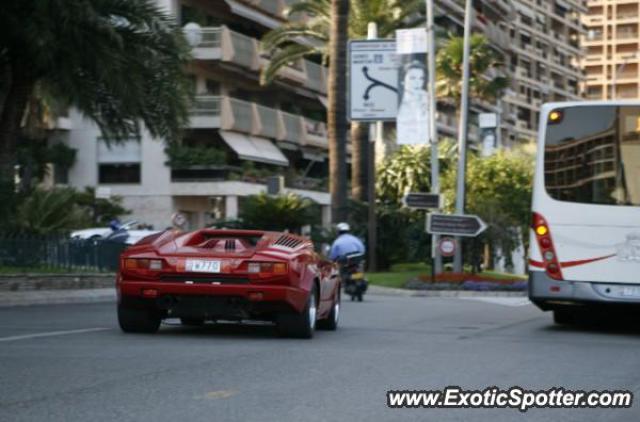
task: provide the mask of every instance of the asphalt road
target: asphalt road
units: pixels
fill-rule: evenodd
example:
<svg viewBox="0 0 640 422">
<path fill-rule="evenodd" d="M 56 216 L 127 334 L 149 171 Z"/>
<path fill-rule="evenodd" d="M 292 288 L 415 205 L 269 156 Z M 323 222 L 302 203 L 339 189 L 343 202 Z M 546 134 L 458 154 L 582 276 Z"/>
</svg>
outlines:
<svg viewBox="0 0 640 422">
<path fill-rule="evenodd" d="M 510 409 L 388 409 L 385 392 L 390 389 L 438 389 L 451 385 L 472 388 L 521 386 L 530 389 L 546 389 L 557 386 L 575 389 L 632 389 L 637 395 L 640 388 L 640 328 L 616 329 L 616 321 L 597 327 L 566 328 L 553 326 L 550 314 L 538 311 L 523 298 L 475 299 L 368 296 L 364 303 L 344 303 L 340 329 L 336 332 L 318 332 L 313 341 L 277 338 L 271 326 L 209 326 L 197 329 L 165 325 L 157 335 L 124 335 L 117 329 L 114 304 L 36 306 L 0 309 L 0 421 L 281 421 L 461 421 L 488 420 L 639 421 L 640 403 L 629 409 L 532 409 L 525 413 Z"/>
</svg>

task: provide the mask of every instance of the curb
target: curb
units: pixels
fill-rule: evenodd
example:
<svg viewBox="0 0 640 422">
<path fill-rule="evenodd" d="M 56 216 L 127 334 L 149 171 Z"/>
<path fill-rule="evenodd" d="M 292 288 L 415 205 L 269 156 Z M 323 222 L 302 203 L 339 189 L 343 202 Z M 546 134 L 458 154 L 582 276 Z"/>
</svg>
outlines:
<svg viewBox="0 0 640 422">
<path fill-rule="evenodd" d="M 116 301 L 116 293 L 114 287 L 109 288 L 58 290 L 41 290 L 0 292 L 0 308 L 18 306 L 41 305 L 68 304 L 99 303 L 112 303 Z M 522 292 L 461 291 L 447 290 L 412 290 L 392 288 L 370 285 L 368 290 L 369 294 L 377 296 L 416 297 L 526 297 L 528 293 Z"/>
<path fill-rule="evenodd" d="M 373 285 L 369 285 L 368 292 L 373 295 L 386 296 L 420 297 L 527 297 L 527 291 L 477 291 L 455 290 L 415 290 L 392 288 Z"/>
<path fill-rule="evenodd" d="M 109 288 L 89 289 L 61 290 L 46 290 L 28 291 L 6 292 L 0 292 L 0 308 L 8 307 L 38 305 L 71 304 L 98 303 L 110 303 L 116 301 L 116 292 L 114 287 Z"/>
</svg>

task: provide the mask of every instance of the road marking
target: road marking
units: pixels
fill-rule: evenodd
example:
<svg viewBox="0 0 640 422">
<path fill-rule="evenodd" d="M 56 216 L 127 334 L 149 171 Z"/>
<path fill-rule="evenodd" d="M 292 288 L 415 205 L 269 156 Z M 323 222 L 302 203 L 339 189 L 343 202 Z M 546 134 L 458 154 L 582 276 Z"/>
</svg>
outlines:
<svg viewBox="0 0 640 422">
<path fill-rule="evenodd" d="M 478 297 L 462 297 L 459 299 L 468 300 L 472 300 L 512 307 L 519 307 L 524 306 L 532 304 L 531 303 L 528 298 L 524 297 L 484 297 L 480 296 Z"/>
<path fill-rule="evenodd" d="M 67 335 L 109 330 L 111 328 L 89 328 L 85 329 L 81 329 L 62 331 L 58 331 L 21 335 L 5 337 L 0 337 L 0 342 L 7 342 L 21 340 L 25 340 L 29 339 L 47 337 Z"/>
<path fill-rule="evenodd" d="M 239 392 L 235 390 L 220 390 L 216 391 L 208 392 L 204 397 L 204 398 L 209 399 L 224 399 L 229 398 L 237 394 Z"/>
</svg>

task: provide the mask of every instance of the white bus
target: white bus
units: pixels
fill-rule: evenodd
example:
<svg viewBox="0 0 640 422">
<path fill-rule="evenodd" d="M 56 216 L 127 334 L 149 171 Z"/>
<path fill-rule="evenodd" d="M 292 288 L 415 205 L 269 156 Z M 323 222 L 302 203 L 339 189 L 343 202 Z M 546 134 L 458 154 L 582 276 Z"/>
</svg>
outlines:
<svg viewBox="0 0 640 422">
<path fill-rule="evenodd" d="M 640 101 L 587 101 L 579 102 L 547 103 L 541 109 L 537 156 L 533 192 L 529 269 L 529 299 L 543 310 L 554 311 L 554 321 L 559 324 L 572 322 L 579 311 L 595 307 L 640 305 Z"/>
</svg>

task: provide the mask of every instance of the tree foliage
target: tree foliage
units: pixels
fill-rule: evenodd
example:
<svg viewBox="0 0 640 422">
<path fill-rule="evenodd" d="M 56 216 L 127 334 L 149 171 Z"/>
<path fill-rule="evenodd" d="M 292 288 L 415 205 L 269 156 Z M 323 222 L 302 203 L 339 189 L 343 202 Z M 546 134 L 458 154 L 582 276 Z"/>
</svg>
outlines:
<svg viewBox="0 0 640 422">
<path fill-rule="evenodd" d="M 103 226 L 107 226 L 109 222 L 131 212 L 122 206 L 122 197 L 115 195 L 108 199 L 104 198 L 96 198 L 94 187 L 87 187 L 82 191 L 76 192 L 75 197 L 76 204 L 81 207 L 87 214 L 92 225 Z"/>
<path fill-rule="evenodd" d="M 19 78 L 24 78 L 31 93 L 37 82 L 45 93 L 74 106 L 97 123 L 107 138 L 114 139 L 124 138 L 139 130 L 138 124 L 141 120 L 153 136 L 175 138 L 187 120 L 188 84 L 183 68 L 189 57 L 187 45 L 180 30 L 169 15 L 152 0 L 79 0 L 71 2 L 62 0 L 25 0 L 5 4 L 0 19 L 0 67 L 8 77 L 5 81 L 9 86 Z M 0 112 L 4 106 L 0 101 Z"/>
<path fill-rule="evenodd" d="M 507 259 L 507 264 L 511 264 L 510 260 L 511 252 L 519 245 L 520 241 L 527 242 L 530 217 L 533 173 L 533 157 L 524 154 L 502 151 L 490 157 L 482 158 L 471 155 L 467 164 L 466 203 L 464 212 L 480 216 L 489 226 L 486 232 L 481 235 L 478 242 L 488 244 L 493 254 L 499 249 Z M 454 208 L 456 172 L 452 167 L 449 171 L 445 172 L 442 181 L 442 190 L 445 196 L 446 211 L 452 212 Z"/>
<path fill-rule="evenodd" d="M 53 233 L 64 230 L 85 227 L 89 224 L 90 219 L 88 213 L 76 203 L 76 192 L 70 188 L 59 188 L 49 190 L 37 189 L 24 199 L 18 208 L 15 228 L 34 234 L 40 235 Z"/>
<path fill-rule="evenodd" d="M 299 232 L 303 226 L 313 223 L 314 219 L 313 206 L 313 201 L 295 194 L 290 193 L 274 196 L 267 195 L 265 192 L 260 194 L 247 197 L 240 211 L 239 217 L 242 221 L 242 227 L 249 229 L 254 229 L 278 231 L 288 230 L 292 232 Z"/>
<path fill-rule="evenodd" d="M 376 185 L 377 196 L 380 201 L 400 204 L 403 196 L 410 192 L 428 192 L 431 188 L 431 147 L 424 145 L 402 146 L 382 162 L 377 168 Z M 445 171 L 451 166 L 456 149 L 456 145 L 452 139 L 444 138 L 440 140 L 438 149 L 440 170 Z"/>
<path fill-rule="evenodd" d="M 501 97 L 509 82 L 507 77 L 495 72 L 504 66 L 498 53 L 491 47 L 487 38 L 481 34 L 472 34 L 470 42 L 470 76 L 469 85 L 471 97 L 491 101 Z M 443 47 L 438 51 L 436 56 L 437 84 L 436 88 L 439 97 L 449 99 L 457 104 L 461 96 L 462 88 L 464 38 L 456 36 L 452 36 L 445 42 Z"/>
</svg>

